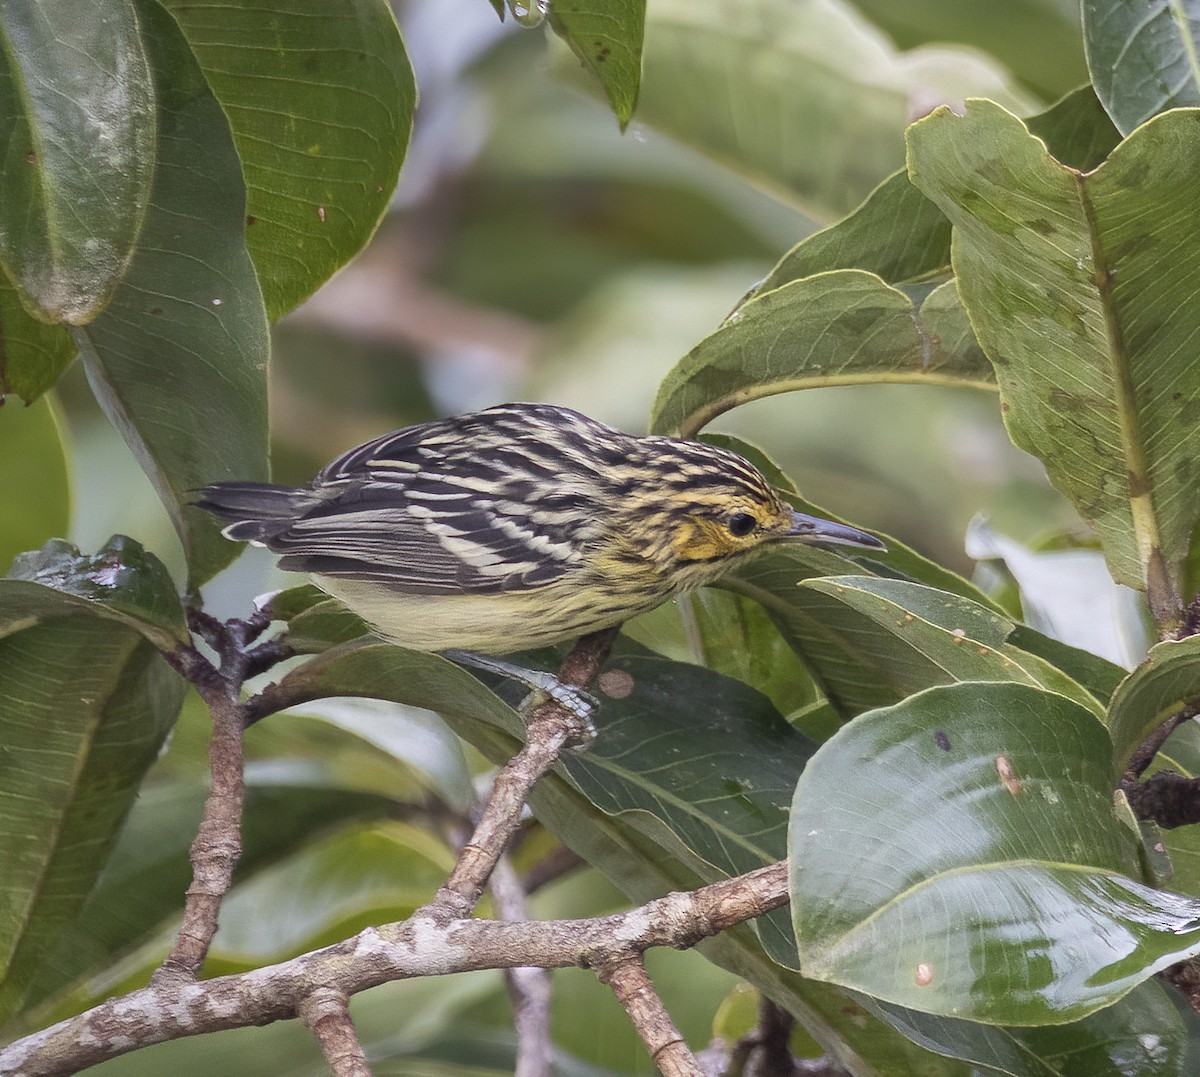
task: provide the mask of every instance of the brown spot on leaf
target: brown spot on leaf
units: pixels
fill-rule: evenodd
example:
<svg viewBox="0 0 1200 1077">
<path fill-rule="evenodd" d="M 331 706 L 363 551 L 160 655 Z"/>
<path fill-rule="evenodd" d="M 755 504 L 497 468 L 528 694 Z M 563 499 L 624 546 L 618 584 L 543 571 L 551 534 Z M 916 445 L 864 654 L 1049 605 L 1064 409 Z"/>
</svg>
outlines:
<svg viewBox="0 0 1200 1077">
<path fill-rule="evenodd" d="M 1005 756 L 1001 755 L 996 758 L 996 764 L 998 773 L 1002 782 L 1009 793 L 1015 796 L 1023 792 L 1024 788 L 1023 782 L 1018 778 L 1010 760 Z"/>
<path fill-rule="evenodd" d="M 597 679 L 597 685 L 606 696 L 613 699 L 625 699 L 632 693 L 635 684 L 634 679 L 628 672 L 621 670 L 608 670 L 601 673 Z"/>
</svg>

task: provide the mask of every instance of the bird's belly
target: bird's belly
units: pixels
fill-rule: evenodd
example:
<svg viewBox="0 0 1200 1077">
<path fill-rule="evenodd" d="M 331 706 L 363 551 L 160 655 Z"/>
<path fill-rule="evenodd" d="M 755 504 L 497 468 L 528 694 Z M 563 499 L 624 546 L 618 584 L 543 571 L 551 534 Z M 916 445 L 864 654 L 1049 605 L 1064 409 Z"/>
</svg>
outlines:
<svg viewBox="0 0 1200 1077">
<path fill-rule="evenodd" d="M 465 594 L 438 595 L 405 593 L 378 583 L 313 575 L 313 582 L 370 624 L 377 634 L 390 642 L 413 649 L 435 651 L 453 648 L 487 654 L 502 654 L 552 644 L 618 623 L 649 610 L 671 596 L 669 592 L 649 589 L 639 594 L 604 595 L 580 586 L 576 580 L 535 589 L 491 595 Z"/>
</svg>

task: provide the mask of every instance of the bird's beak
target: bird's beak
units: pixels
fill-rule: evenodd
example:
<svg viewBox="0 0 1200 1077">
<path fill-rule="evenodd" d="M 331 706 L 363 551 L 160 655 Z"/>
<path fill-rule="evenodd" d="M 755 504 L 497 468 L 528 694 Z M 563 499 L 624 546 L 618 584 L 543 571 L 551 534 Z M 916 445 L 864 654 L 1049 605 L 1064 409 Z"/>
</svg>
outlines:
<svg viewBox="0 0 1200 1077">
<path fill-rule="evenodd" d="M 886 550 L 886 545 L 870 534 L 849 526 L 809 515 L 793 512 L 790 527 L 783 537 L 808 542 L 815 542 L 856 546 L 879 550 Z"/>
</svg>

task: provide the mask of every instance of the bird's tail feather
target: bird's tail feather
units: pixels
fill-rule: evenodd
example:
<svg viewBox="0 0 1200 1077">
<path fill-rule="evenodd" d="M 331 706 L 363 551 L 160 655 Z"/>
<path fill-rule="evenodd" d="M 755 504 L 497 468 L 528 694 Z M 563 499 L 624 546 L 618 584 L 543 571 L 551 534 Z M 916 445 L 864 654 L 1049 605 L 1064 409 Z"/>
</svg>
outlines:
<svg viewBox="0 0 1200 1077">
<path fill-rule="evenodd" d="M 221 482 L 199 489 L 194 505 L 230 522 L 222 531 L 225 536 L 236 541 L 247 541 L 263 544 L 288 529 L 312 504 L 314 496 L 310 489 L 249 482 Z"/>
</svg>

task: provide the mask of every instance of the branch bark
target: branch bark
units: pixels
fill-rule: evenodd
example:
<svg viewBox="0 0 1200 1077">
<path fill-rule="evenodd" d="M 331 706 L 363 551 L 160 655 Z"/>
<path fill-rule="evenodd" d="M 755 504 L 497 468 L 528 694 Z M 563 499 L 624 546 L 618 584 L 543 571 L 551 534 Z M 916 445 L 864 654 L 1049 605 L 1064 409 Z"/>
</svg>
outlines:
<svg viewBox="0 0 1200 1077">
<path fill-rule="evenodd" d="M 663 1077 L 707 1077 L 671 1019 L 648 974 L 640 952 L 634 950 L 596 968 L 598 977 L 611 988 L 626 1012 Z"/>
<path fill-rule="evenodd" d="M 464 844 L 453 871 L 428 908 L 431 914 L 449 920 L 465 917 L 474 908 L 498 860 L 519 823 L 520 814 L 535 783 L 550 770 L 563 750 L 585 740 L 591 729 L 577 715 L 550 699 L 536 707 L 529 718 L 525 745 L 498 773 L 471 839 Z M 562 683 L 587 688 L 607 658 L 618 629 L 612 628 L 582 637 L 566 657 L 557 676 Z"/>
<path fill-rule="evenodd" d="M 314 1035 L 335 1077 L 372 1077 L 370 1067 L 350 1017 L 348 996 L 338 991 L 328 988 L 318 988 L 300 1003 L 298 1014 Z"/>
<path fill-rule="evenodd" d="M 20 1073 L 24 1077 L 59 1077 L 145 1046 L 182 1037 L 294 1018 L 306 998 L 322 987 L 348 996 L 389 981 L 474 970 L 531 966 L 550 968 L 578 965 L 594 968 L 655 946 L 684 947 L 787 903 L 787 865 L 781 862 L 686 893 L 673 893 L 625 913 L 584 920 L 516 923 L 471 919 L 443 923 L 428 913 L 403 922 L 368 929 L 347 940 L 282 963 L 239 974 L 188 984 L 155 985 L 112 1000 L 0 1049 L 0 1073 Z"/>
<path fill-rule="evenodd" d="M 517 1048 L 514 1077 L 551 1077 L 554 1053 L 550 1035 L 551 984 L 548 970 L 536 967 L 515 967 L 505 971 L 506 985 L 513 1003 L 514 1026 L 517 1038 Z M 524 892 L 520 881 L 507 857 L 501 857 L 492 873 L 491 891 L 499 917 L 510 924 L 528 921 Z"/>
</svg>

